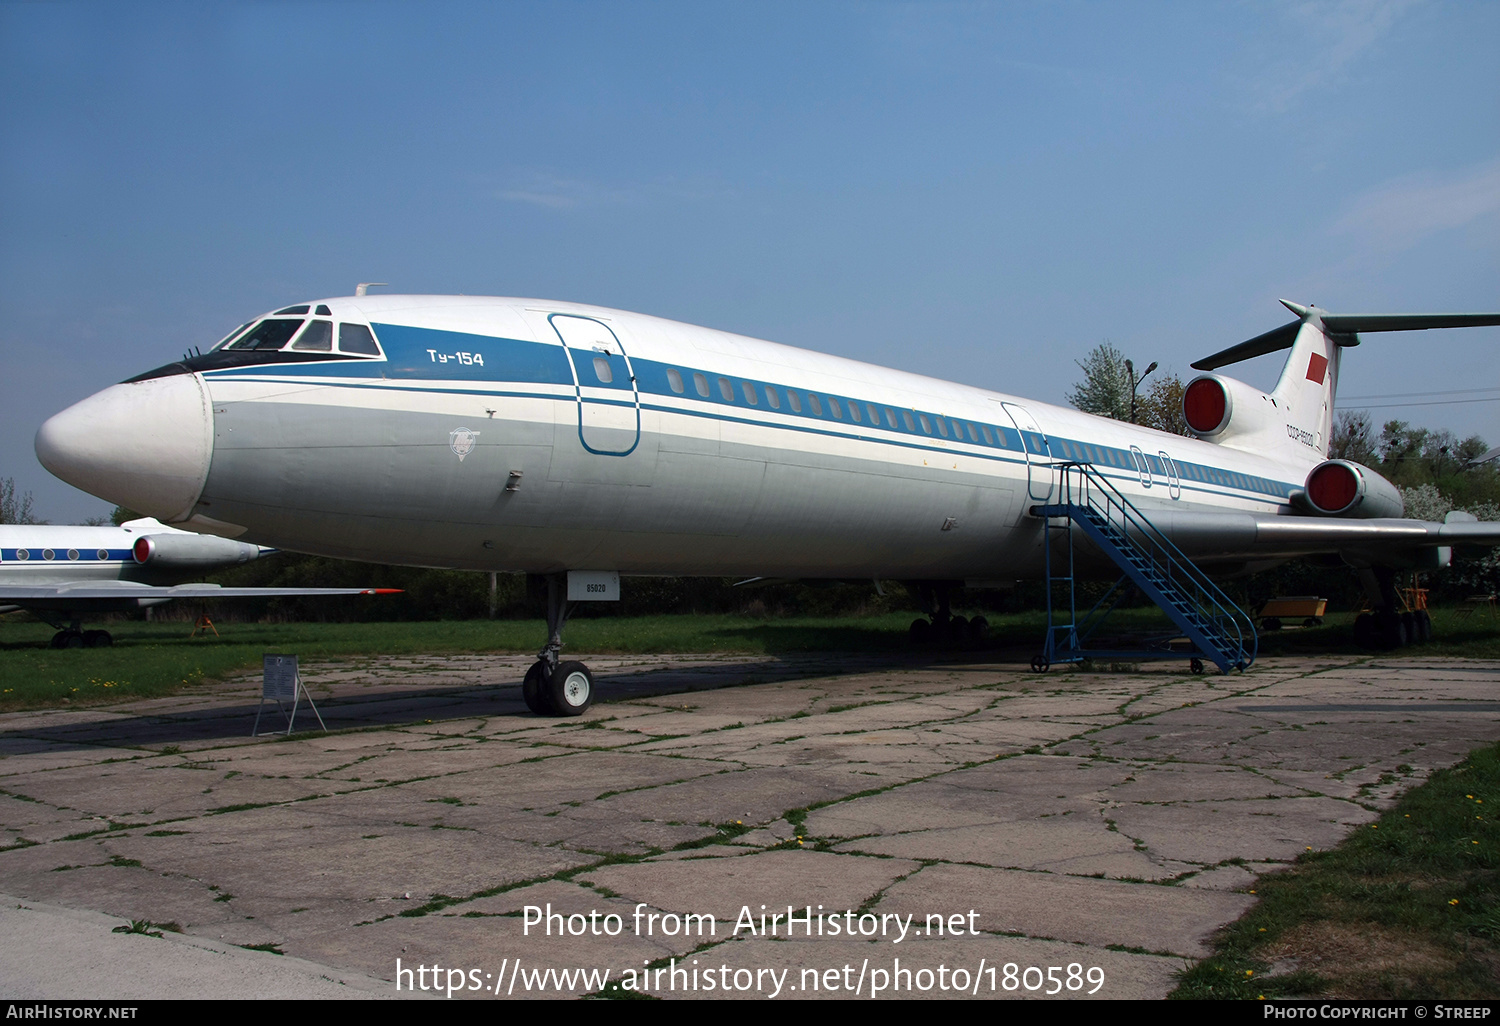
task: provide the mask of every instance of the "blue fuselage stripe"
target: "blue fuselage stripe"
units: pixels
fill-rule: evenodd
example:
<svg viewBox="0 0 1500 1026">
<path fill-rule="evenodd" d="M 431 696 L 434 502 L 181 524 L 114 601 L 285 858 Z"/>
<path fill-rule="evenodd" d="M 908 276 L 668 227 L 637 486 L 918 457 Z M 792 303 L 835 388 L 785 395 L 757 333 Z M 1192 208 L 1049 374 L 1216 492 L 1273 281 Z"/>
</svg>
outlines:
<svg viewBox="0 0 1500 1026">
<path fill-rule="evenodd" d="M 659 396 L 691 404 L 688 408 L 651 403 L 645 409 L 904 447 L 1024 465 L 1027 452 L 1114 469 L 1116 479 L 1171 488 L 1169 471 L 1159 455 L 1066 438 L 1021 434 L 1015 428 L 821 392 L 633 357 L 629 358 L 640 396 Z M 344 387 L 562 400 L 556 392 L 539 392 L 526 386 L 566 386 L 572 394 L 566 401 L 581 401 L 580 387 L 628 390 L 628 383 L 613 359 L 614 381 L 582 381 L 595 375 L 590 361 L 579 361 L 578 383 L 563 345 L 399 325 L 377 324 L 373 326 L 385 354 L 383 359 L 256 366 L 204 372 L 207 378 L 238 380 L 297 380 L 323 376 Z M 1283 501 L 1301 486 L 1172 458 L 1181 489 L 1221 496 Z M 888 427 L 889 413 L 902 425 L 909 414 L 915 424 L 944 424 L 957 432 L 988 428 L 999 444 L 954 439 L 940 446 L 932 432 Z M 860 411 L 858 422 L 830 416 L 834 408 Z M 635 401 L 587 397 L 592 404 L 633 406 Z M 467 388 L 418 384 L 433 381 L 471 382 Z M 752 410 L 769 420 L 730 415 L 726 411 Z M 672 387 L 667 371 L 676 371 L 684 385 L 682 392 Z M 695 374 L 708 381 L 708 396 L 699 395 Z M 787 395 L 797 391 L 803 410 L 792 410 Z M 775 389 L 781 407 L 770 407 L 766 390 Z M 758 400 L 753 406 L 743 400 L 747 383 Z M 721 395 L 719 379 L 729 381 L 731 399 Z M 809 395 L 818 395 L 821 414 L 813 413 Z"/>
</svg>

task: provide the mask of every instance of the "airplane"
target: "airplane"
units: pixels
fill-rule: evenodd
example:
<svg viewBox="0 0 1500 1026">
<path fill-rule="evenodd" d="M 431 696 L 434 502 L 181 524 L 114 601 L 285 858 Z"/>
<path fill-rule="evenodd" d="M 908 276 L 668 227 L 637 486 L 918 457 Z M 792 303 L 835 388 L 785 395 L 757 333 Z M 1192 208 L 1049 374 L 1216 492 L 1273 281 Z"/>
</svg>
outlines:
<svg viewBox="0 0 1500 1026">
<path fill-rule="evenodd" d="M 548 640 L 524 678 L 521 694 L 537 714 L 580 715 L 593 700 L 593 676 L 581 662 L 561 659 L 561 632 L 577 601 L 618 599 L 619 575 L 750 576 L 766 579 L 901 579 L 931 597 L 932 634 L 957 634 L 947 597 L 956 587 L 1008 585 L 1048 574 L 1050 507 L 1078 471 L 1123 496 L 1184 554 L 1216 575 L 1244 573 L 1298 556 L 1323 555 L 1358 566 L 1377 610 L 1357 625 L 1362 640 L 1391 647 L 1422 637 L 1424 623 L 1397 611 L 1395 570 L 1444 566 L 1454 546 L 1500 545 L 1500 523 L 1403 520 L 1399 490 L 1368 467 L 1327 457 L 1341 354 L 1365 332 L 1500 324 L 1500 314 L 1342 315 L 1285 301 L 1296 320 L 1198 362 L 1183 404 L 1192 439 L 1000 393 L 665 319 L 590 305 L 523 298 L 360 294 L 356 295 L 297 303 L 254 318 L 211 347 L 109 387 L 48 419 L 35 438 L 37 457 L 52 474 L 100 497 L 200 532 L 333 557 L 485 571 L 522 571 L 547 578 Z M 1211 371 L 1246 358 L 1290 349 L 1278 385 L 1266 392 Z"/>
<path fill-rule="evenodd" d="M 163 524 L 153 518 L 140 518 L 115 526 L 0 525 L 0 614 L 24 609 L 58 629 L 50 643 L 51 648 L 105 647 L 114 643 L 109 631 L 80 629 L 84 616 L 146 608 L 181 599 L 378 594 L 392 589 L 230 588 L 212 584 L 177 584 L 182 578 L 245 563 L 275 552 L 273 548 L 180 530 Z"/>
</svg>

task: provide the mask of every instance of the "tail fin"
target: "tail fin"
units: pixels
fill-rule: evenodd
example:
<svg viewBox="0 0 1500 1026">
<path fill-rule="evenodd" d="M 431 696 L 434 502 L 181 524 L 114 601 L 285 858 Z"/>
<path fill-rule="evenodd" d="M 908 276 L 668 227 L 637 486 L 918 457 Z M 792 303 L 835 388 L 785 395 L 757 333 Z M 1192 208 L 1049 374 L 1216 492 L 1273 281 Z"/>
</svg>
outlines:
<svg viewBox="0 0 1500 1026">
<path fill-rule="evenodd" d="M 1331 434 L 1341 349 L 1360 345 L 1359 332 L 1392 331 L 1500 325 L 1500 313 L 1468 314 L 1372 314 L 1336 315 L 1322 309 L 1281 300 L 1299 319 L 1193 363 L 1193 368 L 1208 371 L 1279 350 L 1292 349 L 1275 388 L 1266 398 L 1274 405 L 1278 415 L 1245 423 L 1244 430 L 1222 434 L 1225 444 L 1264 452 L 1280 449 L 1318 460 L 1326 457 Z M 1284 436 L 1277 426 L 1284 420 Z"/>
<path fill-rule="evenodd" d="M 1357 336 L 1331 333 L 1315 307 L 1301 308 L 1286 304 L 1302 316 L 1288 357 L 1271 398 L 1286 420 L 1286 439 L 1305 455 L 1325 459 L 1332 434 L 1333 413 L 1342 348 L 1357 344 Z"/>
</svg>

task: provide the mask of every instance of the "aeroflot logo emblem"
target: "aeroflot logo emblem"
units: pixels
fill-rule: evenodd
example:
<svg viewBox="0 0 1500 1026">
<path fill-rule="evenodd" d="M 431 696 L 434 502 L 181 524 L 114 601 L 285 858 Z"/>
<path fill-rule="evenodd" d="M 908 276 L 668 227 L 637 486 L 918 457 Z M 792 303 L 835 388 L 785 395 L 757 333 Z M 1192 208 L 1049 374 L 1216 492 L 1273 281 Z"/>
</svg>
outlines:
<svg viewBox="0 0 1500 1026">
<path fill-rule="evenodd" d="M 1310 360 L 1308 370 L 1306 375 L 1307 379 L 1320 385 L 1324 383 L 1326 370 L 1329 362 L 1327 358 L 1320 354 L 1312 353 Z"/>
<path fill-rule="evenodd" d="M 450 447 L 453 453 L 458 456 L 460 463 L 473 450 L 480 432 L 473 431 L 465 427 L 459 427 L 450 432 Z"/>
</svg>

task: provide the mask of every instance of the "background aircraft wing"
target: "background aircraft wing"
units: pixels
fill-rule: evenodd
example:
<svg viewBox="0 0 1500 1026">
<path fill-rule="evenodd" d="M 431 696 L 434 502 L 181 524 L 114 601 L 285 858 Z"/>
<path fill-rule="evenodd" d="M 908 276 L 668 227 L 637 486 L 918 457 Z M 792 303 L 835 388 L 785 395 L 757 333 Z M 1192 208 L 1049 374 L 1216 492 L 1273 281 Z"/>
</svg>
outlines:
<svg viewBox="0 0 1500 1026">
<path fill-rule="evenodd" d="M 45 586 L 16 586 L 0 585 L 0 602 L 24 604 L 29 601 L 52 601 L 74 599 L 124 599 L 129 598 L 174 599 L 248 598 L 256 597 L 370 595 L 399 593 L 401 589 L 379 588 L 315 588 L 223 587 L 212 584 L 188 584 L 172 586 L 152 586 L 119 581 L 113 582 L 86 582 Z"/>
</svg>

